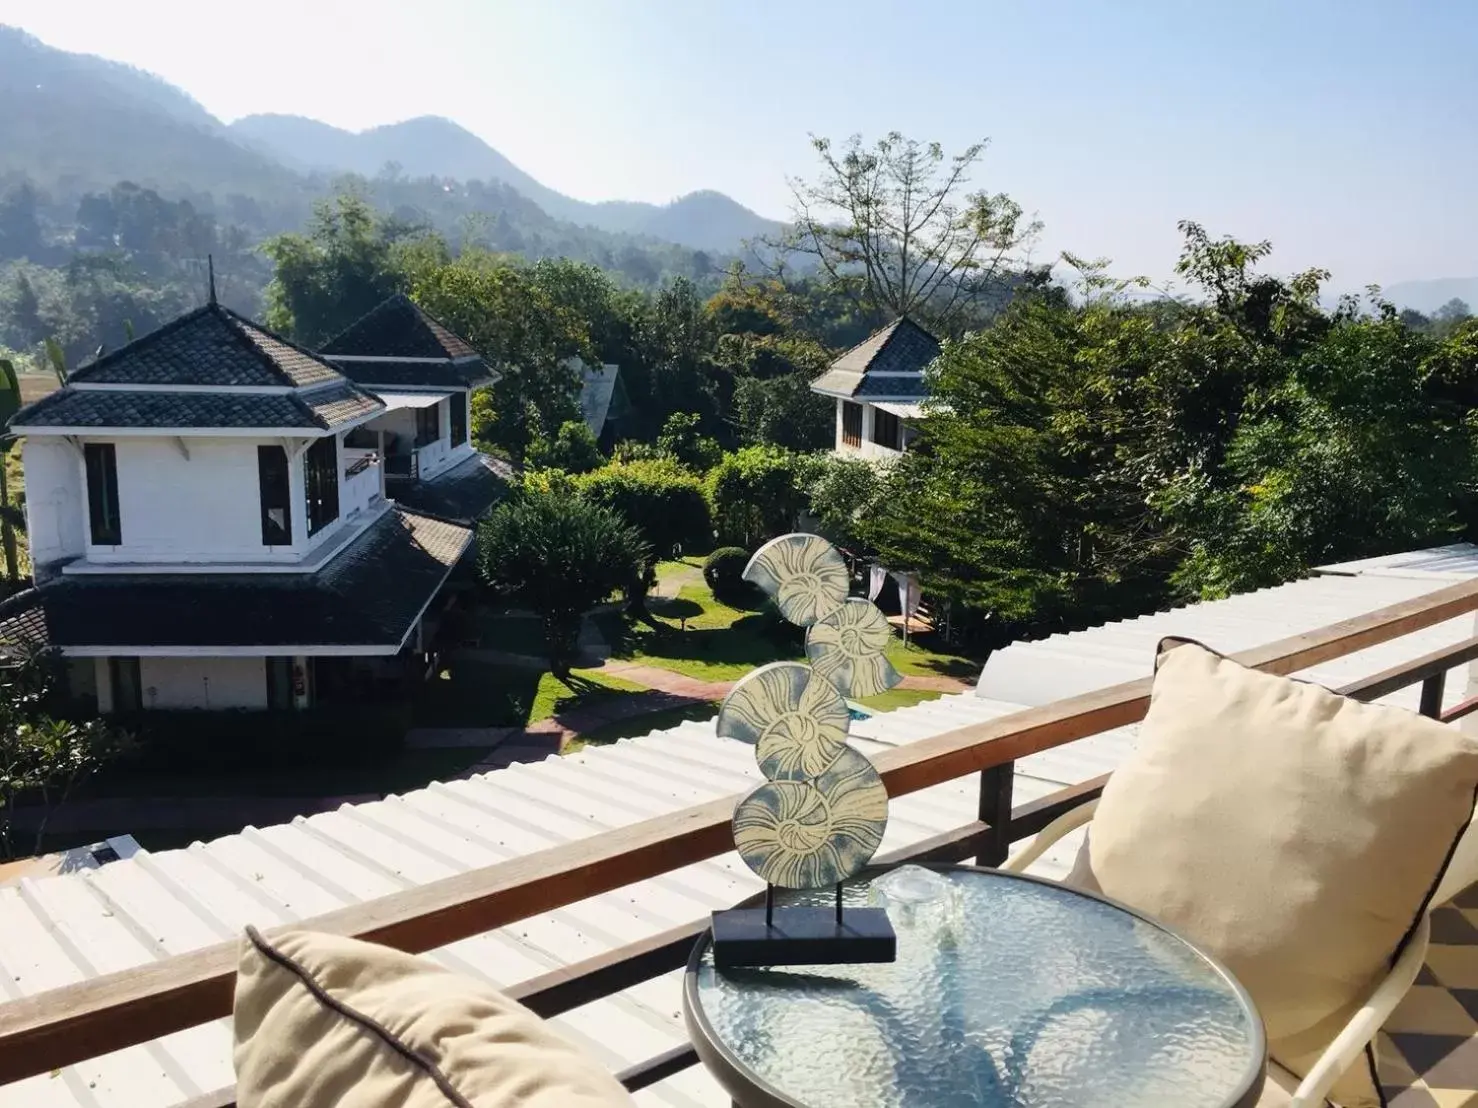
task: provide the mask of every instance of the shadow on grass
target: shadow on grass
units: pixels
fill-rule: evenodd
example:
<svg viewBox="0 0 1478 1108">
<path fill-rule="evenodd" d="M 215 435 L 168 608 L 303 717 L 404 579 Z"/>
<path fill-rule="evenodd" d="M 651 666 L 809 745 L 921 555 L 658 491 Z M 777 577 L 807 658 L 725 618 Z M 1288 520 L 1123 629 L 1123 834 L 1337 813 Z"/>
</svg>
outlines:
<svg viewBox="0 0 1478 1108">
<path fill-rule="evenodd" d="M 420 727 L 478 727 L 525 726 L 537 697 L 542 671 L 528 667 L 507 666 L 469 660 L 451 660 L 425 684 L 415 702 L 414 721 Z"/>
<path fill-rule="evenodd" d="M 740 665 L 753 667 L 781 659 L 800 657 L 802 650 L 800 640 L 762 614 L 757 613 L 742 617 L 726 627 L 682 629 L 659 621 L 655 626 L 632 629 L 623 657 L 644 654 L 654 658 Z"/>
</svg>

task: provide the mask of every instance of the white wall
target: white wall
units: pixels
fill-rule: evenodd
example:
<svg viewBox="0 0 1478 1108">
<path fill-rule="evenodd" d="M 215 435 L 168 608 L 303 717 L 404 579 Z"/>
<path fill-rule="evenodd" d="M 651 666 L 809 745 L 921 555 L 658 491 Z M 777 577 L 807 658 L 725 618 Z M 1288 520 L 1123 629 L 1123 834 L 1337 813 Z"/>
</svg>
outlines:
<svg viewBox="0 0 1478 1108">
<path fill-rule="evenodd" d="M 871 458 L 892 459 L 900 456 L 902 452 L 872 441 L 874 433 L 874 423 L 877 410 L 875 405 L 870 403 L 862 403 L 862 430 L 860 446 L 853 446 L 843 442 L 843 400 L 839 398 L 836 405 L 835 451 L 856 457 Z"/>
<path fill-rule="evenodd" d="M 234 708 L 265 709 L 267 705 L 265 660 L 261 658 L 222 658 L 146 657 L 139 660 L 144 707 L 163 709 L 217 709 Z"/>
<path fill-rule="evenodd" d="M 41 568 L 60 560 L 74 558 L 84 553 L 87 540 L 85 527 L 87 510 L 81 457 L 76 450 L 60 438 L 26 438 L 22 445 L 22 460 L 25 478 L 28 538 L 33 564 Z"/>
<path fill-rule="evenodd" d="M 92 546 L 89 537 L 88 558 L 97 562 L 181 562 L 292 559 L 297 556 L 289 547 L 265 547 L 262 543 L 257 441 L 242 439 L 185 438 L 188 459 L 174 439 L 131 438 L 115 440 L 122 544 L 115 546 Z M 293 503 L 293 528 L 296 535 L 305 527 L 301 499 Z M 79 481 L 85 483 L 80 457 L 75 461 Z M 85 522 L 85 496 L 79 514 Z"/>
<path fill-rule="evenodd" d="M 436 406 L 439 425 L 439 435 L 437 440 L 418 449 L 418 474 L 423 479 L 433 477 L 459 463 L 474 452 L 470 439 L 470 393 L 454 393 L 440 400 Z M 415 441 L 415 409 L 402 408 L 394 410 L 370 423 L 367 428 L 377 431 L 382 430 L 399 436 L 407 447 Z M 467 409 L 469 439 L 467 443 L 453 450 L 450 444 L 450 403 L 462 403 Z"/>
</svg>

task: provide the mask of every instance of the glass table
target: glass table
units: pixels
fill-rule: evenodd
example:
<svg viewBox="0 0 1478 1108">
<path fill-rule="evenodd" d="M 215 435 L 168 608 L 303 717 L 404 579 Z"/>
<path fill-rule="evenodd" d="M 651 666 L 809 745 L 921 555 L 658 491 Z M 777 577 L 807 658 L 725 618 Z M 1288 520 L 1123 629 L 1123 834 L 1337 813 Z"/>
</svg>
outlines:
<svg viewBox="0 0 1478 1108">
<path fill-rule="evenodd" d="M 939 897 L 921 902 L 882 899 L 872 884 L 884 871 L 870 871 L 847 885 L 846 905 L 885 904 L 898 935 L 896 963 L 715 970 L 708 936 L 696 945 L 685 977 L 684 1012 L 698 1056 L 741 1108 L 1248 1108 L 1258 1101 L 1265 1074 L 1266 1048 L 1261 1020 L 1245 990 L 1218 964 L 1177 935 L 1121 905 L 1035 878 L 962 866 L 933 868 Z M 777 904 L 830 904 L 835 891 L 777 892 Z"/>
</svg>

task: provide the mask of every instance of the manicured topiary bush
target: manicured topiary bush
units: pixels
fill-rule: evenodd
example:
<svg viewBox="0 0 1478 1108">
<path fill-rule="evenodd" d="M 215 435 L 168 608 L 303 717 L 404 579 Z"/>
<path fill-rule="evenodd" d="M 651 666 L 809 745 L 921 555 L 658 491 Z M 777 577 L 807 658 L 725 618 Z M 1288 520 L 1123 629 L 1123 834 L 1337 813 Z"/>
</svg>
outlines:
<svg viewBox="0 0 1478 1108">
<path fill-rule="evenodd" d="M 708 502 L 699 479 L 669 460 L 651 460 L 608 465 L 576 479 L 576 486 L 583 499 L 614 511 L 637 529 L 659 558 L 671 557 L 678 551 L 701 552 L 712 546 L 713 524 Z"/>
<path fill-rule="evenodd" d="M 710 554 L 704 563 L 703 572 L 704 579 L 714 596 L 722 601 L 741 598 L 751 590 L 751 586 L 743 580 L 742 575 L 750 556 L 744 549 L 736 547 L 722 547 Z"/>
</svg>

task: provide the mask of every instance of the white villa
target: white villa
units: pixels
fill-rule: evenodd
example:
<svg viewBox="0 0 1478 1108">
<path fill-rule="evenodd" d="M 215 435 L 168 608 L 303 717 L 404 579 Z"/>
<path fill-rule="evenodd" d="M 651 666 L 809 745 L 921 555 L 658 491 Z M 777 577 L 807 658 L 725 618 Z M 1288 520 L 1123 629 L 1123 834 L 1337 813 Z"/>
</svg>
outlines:
<svg viewBox="0 0 1478 1108">
<path fill-rule="evenodd" d="M 424 668 L 445 582 L 473 540 L 469 523 L 495 499 L 497 480 L 468 441 L 469 391 L 495 377 L 466 343 L 401 298 L 389 300 L 330 343 L 333 359 L 304 350 L 218 305 L 210 303 L 75 371 L 65 387 L 16 413 L 9 428 L 23 439 L 27 519 L 36 585 L 0 604 L 0 643 L 52 647 L 66 660 L 71 692 L 104 712 L 190 708 L 302 709 L 324 700 L 356 698 L 380 683 Z"/>
<path fill-rule="evenodd" d="M 937 339 L 907 317 L 901 317 L 840 356 L 810 387 L 816 392 L 836 399 L 835 453 L 880 459 L 895 457 L 905 452 L 915 433 L 908 423 L 922 415 L 926 394 L 923 372 L 941 350 Z"/>
</svg>

